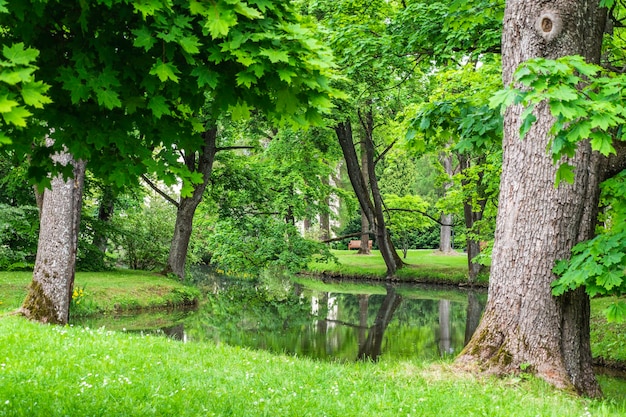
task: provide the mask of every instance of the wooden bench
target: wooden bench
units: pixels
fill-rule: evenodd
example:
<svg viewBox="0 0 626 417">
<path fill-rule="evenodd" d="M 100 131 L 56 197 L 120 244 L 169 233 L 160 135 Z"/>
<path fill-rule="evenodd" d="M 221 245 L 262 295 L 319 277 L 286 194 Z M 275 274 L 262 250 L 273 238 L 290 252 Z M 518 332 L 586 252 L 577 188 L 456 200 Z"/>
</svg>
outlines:
<svg viewBox="0 0 626 417">
<path fill-rule="evenodd" d="M 356 250 L 360 249 L 361 245 L 361 240 L 350 240 L 348 244 L 348 250 L 356 249 Z M 368 243 L 369 248 L 371 251 L 372 247 L 372 240 L 369 240 Z"/>
</svg>

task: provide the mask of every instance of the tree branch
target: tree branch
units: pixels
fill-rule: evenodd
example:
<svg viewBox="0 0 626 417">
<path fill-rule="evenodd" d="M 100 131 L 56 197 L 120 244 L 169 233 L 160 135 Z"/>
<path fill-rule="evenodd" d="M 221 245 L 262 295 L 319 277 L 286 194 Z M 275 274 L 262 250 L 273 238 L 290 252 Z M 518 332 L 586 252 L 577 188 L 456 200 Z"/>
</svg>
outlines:
<svg viewBox="0 0 626 417">
<path fill-rule="evenodd" d="M 343 239 L 351 237 L 360 237 L 362 234 L 362 232 L 356 232 L 354 233 L 348 234 L 333 238 L 322 240 L 319 242 L 324 243 L 329 243 L 343 240 Z M 373 233 L 370 231 L 368 231 L 368 233 Z"/>
<path fill-rule="evenodd" d="M 168 195 L 163 191 L 146 176 L 142 173 L 141 177 L 154 191 L 160 195 L 167 201 L 174 205 L 174 206 L 178 208 L 179 206 L 179 202 L 178 202 Z"/>
<path fill-rule="evenodd" d="M 396 211 L 413 213 L 417 213 L 422 215 L 428 218 L 442 226 L 447 226 L 452 227 L 455 225 L 453 224 L 445 224 L 443 223 L 439 220 L 433 217 L 427 213 L 420 210 L 409 209 L 395 208 L 386 208 L 385 211 Z"/>
</svg>

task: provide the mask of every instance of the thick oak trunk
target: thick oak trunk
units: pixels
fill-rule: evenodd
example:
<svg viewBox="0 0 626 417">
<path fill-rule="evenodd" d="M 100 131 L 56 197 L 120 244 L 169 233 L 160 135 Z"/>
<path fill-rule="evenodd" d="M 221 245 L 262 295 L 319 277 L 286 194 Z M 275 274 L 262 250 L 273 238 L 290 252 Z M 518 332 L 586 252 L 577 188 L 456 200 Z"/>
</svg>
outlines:
<svg viewBox="0 0 626 417">
<path fill-rule="evenodd" d="M 202 174 L 203 179 L 202 183 L 194 185 L 194 191 L 190 197 L 181 198 L 178 206 L 173 238 L 171 243 L 167 265 L 163 273 L 173 273 L 182 280 L 185 274 L 185 264 L 190 240 L 193 228 L 193 220 L 195 211 L 202 199 L 203 194 L 209 181 L 215 156 L 217 149 L 216 145 L 217 129 L 213 128 L 208 130 L 203 134 L 204 144 L 197 157 L 195 152 L 191 152 L 185 155 L 185 162 L 190 171 L 198 172 Z"/>
<path fill-rule="evenodd" d="M 73 290 L 78 236 L 81 210 L 83 186 L 86 165 L 84 161 L 74 161 L 70 153 L 64 152 L 54 156 L 55 161 L 64 165 L 72 164 L 74 168 L 74 179 L 65 180 L 59 175 L 52 179 L 50 188 L 44 192 L 40 217 L 40 229 L 37 252 L 32 281 L 22 308 L 22 313 L 30 319 L 46 323 L 67 324 L 69 319 L 69 308 Z"/>
<path fill-rule="evenodd" d="M 552 120 L 547 106 L 536 109 L 537 121 L 522 141 L 519 137 L 521 107 L 513 106 L 506 112 L 503 148 L 503 168 L 488 301 L 481 323 L 459 358 L 460 363 L 470 363 L 492 373 L 515 373 L 522 367 L 559 387 L 573 389 L 582 394 L 596 397 L 601 393 L 592 371 L 589 341 L 589 301 L 583 289 L 556 298 L 551 295 L 551 283 L 555 278 L 552 272 L 556 260 L 568 257 L 574 244 L 592 236 L 598 198 L 598 156 L 592 153 L 588 144 L 581 144 L 576 154 L 569 162 L 577 167 L 574 184 L 561 184 L 558 188 L 554 187 L 556 169 L 546 152 L 547 136 Z M 598 8 L 598 1 L 566 0 L 556 1 L 507 0 L 504 22 L 503 45 L 503 78 L 506 85 L 511 81 L 513 72 L 521 62 L 536 56 L 551 58 L 572 54 L 580 54 L 593 61 L 598 61 L 605 13 Z"/>
</svg>

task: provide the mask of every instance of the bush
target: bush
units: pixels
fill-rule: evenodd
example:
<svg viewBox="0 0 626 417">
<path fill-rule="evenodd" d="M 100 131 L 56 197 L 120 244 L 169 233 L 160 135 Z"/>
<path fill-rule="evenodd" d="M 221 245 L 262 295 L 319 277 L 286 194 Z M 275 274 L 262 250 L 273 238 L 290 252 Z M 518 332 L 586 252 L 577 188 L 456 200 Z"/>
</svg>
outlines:
<svg viewBox="0 0 626 417">
<path fill-rule="evenodd" d="M 39 219 L 38 208 L 33 206 L 23 206 L 15 207 L 4 204 L 0 204 L 0 270 L 23 270 L 32 268 L 36 257 L 39 225 Z"/>
</svg>

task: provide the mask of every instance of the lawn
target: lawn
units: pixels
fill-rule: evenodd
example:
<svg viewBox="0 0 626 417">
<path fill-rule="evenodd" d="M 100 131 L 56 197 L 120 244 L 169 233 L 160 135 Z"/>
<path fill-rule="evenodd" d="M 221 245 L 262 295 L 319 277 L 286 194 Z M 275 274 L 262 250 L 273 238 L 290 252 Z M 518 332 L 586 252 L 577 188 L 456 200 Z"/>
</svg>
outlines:
<svg viewBox="0 0 626 417">
<path fill-rule="evenodd" d="M 196 303 L 200 295 L 198 290 L 166 277 L 145 271 L 114 270 L 102 272 L 80 272 L 76 274 L 75 287 L 79 292 L 71 313 L 75 316 L 103 313 L 169 307 L 178 307 Z M 13 310 L 19 307 L 27 294 L 27 288 L 32 279 L 32 272 L 0 272 L 0 312 Z"/>
<path fill-rule="evenodd" d="M 461 283 L 468 280 L 467 265 L 467 254 L 458 251 L 453 255 L 444 255 L 432 250 L 409 250 L 406 259 L 402 259 L 407 265 L 403 268 L 399 269 L 396 275 L 397 279 L 407 281 L 419 281 Z M 373 279 L 384 279 L 386 272 L 386 267 L 379 251 L 373 250 L 371 255 L 358 255 L 357 251 L 339 250 L 333 250 L 332 254 L 337 258 L 337 263 L 312 262 L 309 266 L 309 273 L 322 274 L 338 277 L 367 277 Z"/>
<path fill-rule="evenodd" d="M 155 336 L 144 336 L 78 327 L 62 327 L 36 324 L 19 317 L 0 317 L 0 416 L 150 416 L 394 416 L 623 416 L 626 411 L 623 385 L 613 382 L 604 382 L 609 396 L 605 401 L 592 401 L 561 392 L 532 377 L 478 378 L 455 369 L 450 363 L 423 364 L 406 361 L 331 363 L 207 343 L 186 344 Z"/>
</svg>

